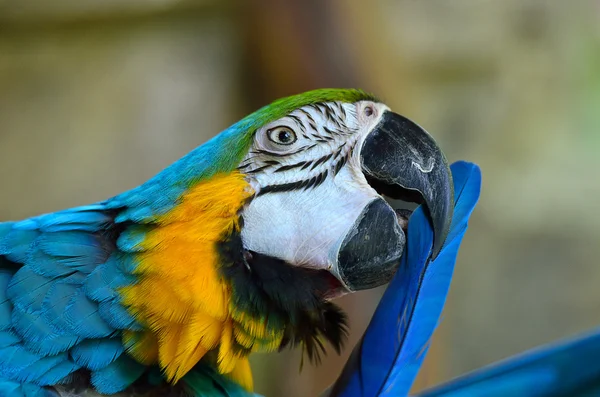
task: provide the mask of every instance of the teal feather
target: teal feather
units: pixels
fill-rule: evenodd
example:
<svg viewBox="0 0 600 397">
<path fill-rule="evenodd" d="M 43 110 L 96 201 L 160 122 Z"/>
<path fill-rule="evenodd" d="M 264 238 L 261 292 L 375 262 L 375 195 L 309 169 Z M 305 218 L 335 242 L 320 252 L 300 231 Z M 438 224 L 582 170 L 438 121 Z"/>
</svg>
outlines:
<svg viewBox="0 0 600 397">
<path fill-rule="evenodd" d="M 126 309 L 123 305 L 121 305 L 117 299 L 107 301 L 98 302 L 98 312 L 101 318 L 103 318 L 111 328 L 119 330 L 142 330 L 143 328 Z"/>
<path fill-rule="evenodd" d="M 65 264 L 61 263 L 55 256 L 52 256 L 38 249 L 34 249 L 28 256 L 27 262 L 28 264 L 27 268 L 37 274 L 46 278 L 58 278 L 67 276 L 72 273 L 74 269 L 71 268 Z"/>
<path fill-rule="evenodd" d="M 7 380 L 0 378 L 0 396 L 11 397 L 25 397 L 25 393 L 21 391 L 21 383 L 16 382 Z M 41 388 L 38 389 L 41 390 Z"/>
<path fill-rule="evenodd" d="M 79 288 L 74 295 L 72 295 L 64 313 L 65 320 L 69 326 L 69 330 L 75 334 L 84 338 L 99 338 L 106 337 L 112 334 L 115 330 L 111 328 L 98 312 L 98 303 L 90 300 L 86 297 L 83 288 Z"/>
<path fill-rule="evenodd" d="M 136 283 L 136 278 L 130 274 L 127 274 L 123 272 L 119 263 L 119 259 L 117 255 L 112 255 L 105 264 L 96 267 L 94 271 L 87 277 L 84 283 L 84 290 L 87 297 L 96 302 L 118 299 L 120 295 L 115 291 L 119 288 Z"/>
<path fill-rule="evenodd" d="M 258 394 L 250 393 L 234 382 L 217 373 L 211 368 L 200 363 L 181 379 L 184 383 L 186 391 L 190 394 L 190 397 L 260 397 Z"/>
<path fill-rule="evenodd" d="M 18 344 L 21 342 L 21 338 L 20 338 L 10 331 L 0 331 L 0 349 Z"/>
<path fill-rule="evenodd" d="M 23 341 L 23 345 L 27 347 L 29 351 L 42 356 L 58 354 L 67 350 L 79 342 L 80 338 L 75 335 L 66 335 L 54 328 L 38 313 L 30 313 L 22 311 L 18 308 L 13 308 L 13 328 L 15 332 Z"/>
<path fill-rule="evenodd" d="M 357 346 L 332 391 L 332 396 L 406 396 L 412 384 L 428 348 L 429 341 L 438 323 L 450 284 L 458 248 L 466 229 L 468 219 L 479 197 L 481 181 L 480 169 L 474 164 L 459 162 L 451 166 L 454 181 L 455 201 L 455 210 L 449 235 L 443 248 L 434 260 L 429 260 L 433 244 L 433 231 L 423 208 L 419 207 L 410 217 L 407 237 L 407 246 L 398 271 L 387 288 L 361 341 Z"/>
<path fill-rule="evenodd" d="M 140 377 L 146 369 L 144 366 L 138 363 L 126 355 L 121 355 L 118 359 L 107 366 L 92 373 L 92 383 L 98 392 L 105 394 L 112 394 L 123 390 Z"/>
<path fill-rule="evenodd" d="M 119 223 L 132 222 L 140 223 L 143 222 L 152 222 L 156 219 L 157 215 L 153 211 L 151 207 L 130 207 L 120 212 L 115 218 L 115 222 Z M 175 203 L 172 203 L 172 205 L 165 208 L 164 214 L 174 207 Z"/>
<path fill-rule="evenodd" d="M 14 223 L 15 222 L 7 222 L 3 223 L 0 223 L 0 255 L 7 255 L 10 251 L 12 249 L 11 245 L 9 245 L 6 237 L 8 236 L 8 235 L 12 230 Z"/>
<path fill-rule="evenodd" d="M 10 232 L 3 239 L 4 244 L 3 255 L 10 261 L 18 263 L 24 263 L 27 259 L 29 251 L 33 244 L 33 243 L 40 233 L 36 230 L 20 230 L 16 228 L 18 224 L 15 224 Z"/>
<path fill-rule="evenodd" d="M 131 253 L 140 252 L 144 250 L 142 244 L 146 238 L 146 233 L 150 230 L 147 226 L 141 225 L 137 225 L 129 228 L 122 233 L 117 240 L 117 246 L 121 251 Z"/>
<path fill-rule="evenodd" d="M 14 223 L 12 227 L 14 231 L 37 231 L 39 224 L 38 226 L 37 218 L 30 218 L 28 219 L 22 220 Z"/>
<path fill-rule="evenodd" d="M 130 254 L 123 254 L 125 255 L 120 255 L 120 257 L 118 263 L 118 268 L 123 272 L 126 274 L 134 274 L 136 271 L 139 264 L 134 255 Z"/>
<path fill-rule="evenodd" d="M 39 386 L 30 384 L 24 384 L 0 378 L 0 396 L 3 397 L 59 397 L 56 393 L 46 390 Z"/>
<path fill-rule="evenodd" d="M 7 290 L 9 284 L 12 277 L 12 272 L 4 269 L 0 268 L 0 331 L 8 331 L 12 325 L 12 304 L 8 298 Z"/>
<path fill-rule="evenodd" d="M 63 363 L 68 361 L 68 356 L 65 352 L 64 354 L 55 355 L 43 358 L 28 366 L 17 375 L 16 379 L 21 382 L 25 383 L 29 383 L 40 379 L 53 368 Z M 57 378 L 61 379 L 62 377 Z"/>
<path fill-rule="evenodd" d="M 44 252 L 50 255 L 58 257 L 83 257 L 89 260 L 91 264 L 96 264 L 103 263 L 107 256 L 97 238 L 97 237 L 90 233 L 77 231 L 62 231 L 64 232 L 46 233 L 41 234 L 38 240 L 39 248 Z"/>
<path fill-rule="evenodd" d="M 50 386 L 60 384 L 65 384 L 70 382 L 74 373 L 82 367 L 76 364 L 69 360 L 65 360 L 54 366 L 40 377 L 35 382 L 41 386 Z"/>
<path fill-rule="evenodd" d="M 23 267 L 17 271 L 12 278 L 6 290 L 8 299 L 10 299 L 13 305 L 27 312 L 41 309 L 42 302 L 52 285 L 52 280 L 35 273 L 28 267 Z"/>
<path fill-rule="evenodd" d="M 53 232 L 73 230 L 86 231 L 96 231 L 108 225 L 112 222 L 112 217 L 102 211 L 102 206 L 94 206 L 80 207 L 73 210 L 68 210 L 53 214 L 43 215 L 37 218 L 39 225 L 39 229 L 44 232 Z"/>
<path fill-rule="evenodd" d="M 119 339 L 108 338 L 85 340 L 73 348 L 70 352 L 71 357 L 75 363 L 85 368 L 92 370 L 99 370 L 107 366 L 116 360 L 124 351 L 123 345 Z"/>
<path fill-rule="evenodd" d="M 60 330 L 64 333 L 68 333 L 71 328 L 64 315 L 71 298 L 76 294 L 78 286 L 71 284 L 59 282 L 55 282 L 51 287 L 42 304 L 41 314 L 44 320 L 48 322 L 53 329 Z"/>
<path fill-rule="evenodd" d="M 0 349 L 0 356 L 2 359 L 0 362 L 0 378 L 6 378 L 10 379 L 19 376 L 23 370 L 41 359 L 41 357 L 29 351 L 23 345 L 13 345 Z"/>
</svg>

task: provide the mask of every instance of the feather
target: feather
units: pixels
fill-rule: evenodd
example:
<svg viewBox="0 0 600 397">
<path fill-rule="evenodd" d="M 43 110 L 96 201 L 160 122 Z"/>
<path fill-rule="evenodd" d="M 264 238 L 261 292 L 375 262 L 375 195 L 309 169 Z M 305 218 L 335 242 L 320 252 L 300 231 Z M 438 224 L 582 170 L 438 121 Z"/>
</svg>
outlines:
<svg viewBox="0 0 600 397">
<path fill-rule="evenodd" d="M 6 239 L 7 235 L 11 232 L 14 224 L 14 222 L 3 222 L 5 223 L 0 223 L 0 255 L 5 255 L 9 253 L 11 248 L 11 246 L 7 244 Z"/>
<path fill-rule="evenodd" d="M 143 329 L 141 325 L 135 319 L 127 309 L 116 299 L 98 303 L 98 312 L 101 318 L 112 328 L 118 330 L 139 330 Z"/>
<path fill-rule="evenodd" d="M 7 259 L 16 263 L 24 263 L 27 259 L 28 254 L 34 242 L 40 233 L 36 230 L 21 230 L 17 229 L 18 223 L 13 225 L 13 227 L 9 233 L 4 237 L 2 250 L 3 254 Z"/>
<path fill-rule="evenodd" d="M 126 355 L 121 355 L 120 357 L 109 365 L 99 370 L 92 372 L 91 382 L 97 391 L 103 394 L 112 394 L 124 390 L 141 376 L 145 370 L 147 368 Z"/>
<path fill-rule="evenodd" d="M 70 335 L 59 332 L 54 328 L 38 313 L 25 312 L 18 308 L 13 308 L 13 329 L 21 338 L 25 346 L 33 353 L 43 356 L 50 355 L 54 355 L 67 350 L 79 342 L 80 338 L 75 335 Z"/>
<path fill-rule="evenodd" d="M 8 299 L 7 292 L 8 286 L 12 277 L 12 272 L 8 270 L 0 268 L 0 331 L 8 330 L 11 326 L 12 306 L 11 302 Z"/>
<path fill-rule="evenodd" d="M 90 370 L 97 370 L 106 367 L 117 359 L 124 351 L 123 345 L 120 339 L 116 339 L 102 338 L 103 339 L 86 340 L 71 349 L 70 354 L 75 363 Z"/>
<path fill-rule="evenodd" d="M 71 297 L 63 315 L 70 331 L 77 335 L 86 338 L 100 338 L 108 336 L 115 331 L 102 318 L 98 312 L 98 303 L 90 300 L 86 297 L 83 288 L 79 288 Z"/>
<path fill-rule="evenodd" d="M 0 349 L 10 346 L 17 345 L 15 344 L 21 343 L 21 339 L 12 332 L 10 331 L 0 331 Z"/>
<path fill-rule="evenodd" d="M 122 232 L 117 241 L 117 246 L 121 251 L 126 252 L 140 252 L 145 250 L 147 248 L 142 244 L 146 239 L 146 235 L 149 230 L 148 226 L 140 225 L 134 225 L 136 226 L 131 226 Z"/>
<path fill-rule="evenodd" d="M 539 397 L 599 396 L 600 390 L 600 329 L 596 329 L 589 334 L 547 345 L 478 370 L 445 384 L 419 394 L 420 397 L 468 397 L 475 396 L 498 397 L 516 397 L 520 396 Z"/>
<path fill-rule="evenodd" d="M 44 232 L 53 232 L 74 230 L 87 231 L 96 231 L 111 223 L 112 219 L 108 214 L 102 211 L 102 207 L 98 205 L 93 206 L 79 207 L 75 209 L 67 210 L 50 214 L 46 214 L 36 218 L 39 225 L 39 229 Z"/>
<path fill-rule="evenodd" d="M 456 207 L 449 235 L 443 248 L 435 260 L 430 262 L 429 258 L 433 243 L 433 232 L 422 206 L 412 214 L 409 222 L 407 246 L 398 271 L 386 290 L 363 338 L 353 352 L 342 374 L 333 388 L 331 396 L 376 396 L 383 395 L 406 396 L 412 384 L 428 348 L 429 341 L 437 325 L 448 291 L 458 248 L 465 232 L 468 219 L 479 197 L 481 178 L 479 168 L 473 164 L 459 162 L 452 165 Z"/>
<path fill-rule="evenodd" d="M 62 231 L 64 232 L 47 233 L 43 233 L 38 239 L 39 248 L 44 252 L 50 255 L 60 257 L 84 257 L 93 264 L 103 263 L 105 259 L 105 253 L 102 249 L 97 237 L 93 234 L 85 232 L 73 231 Z"/>
<path fill-rule="evenodd" d="M 84 285 L 84 290 L 87 297 L 98 302 L 120 298 L 116 291 L 116 289 L 135 283 L 137 281 L 135 277 L 123 273 L 118 263 L 118 256 L 115 254 L 110 257 L 106 263 L 99 266 L 86 278 Z"/>
<path fill-rule="evenodd" d="M 13 397 L 25 397 L 24 393 L 21 390 L 21 384 L 16 382 L 1 378 L 0 379 L 0 396 Z"/>
<path fill-rule="evenodd" d="M 23 384 L 13 381 L 5 379 L 0 378 L 0 396 L 5 397 L 59 397 L 57 394 L 49 390 L 44 389 L 39 386 L 31 384 Z"/>
<path fill-rule="evenodd" d="M 30 365 L 24 370 L 19 372 L 19 373 L 15 379 L 21 382 L 25 383 L 29 383 L 33 381 L 37 381 L 41 377 L 53 368 L 64 362 L 68 361 L 68 355 L 65 353 L 44 358 Z"/>
<path fill-rule="evenodd" d="M 27 263 L 30 270 L 39 275 L 48 278 L 55 278 L 68 276 L 69 274 L 73 273 L 73 269 L 58 261 L 56 257 L 50 255 L 36 248 L 28 257 Z"/>
<path fill-rule="evenodd" d="M 54 366 L 48 371 L 43 375 L 36 380 L 36 383 L 42 386 L 49 386 L 59 384 L 64 384 L 69 382 L 72 378 L 72 374 L 76 371 L 80 369 L 80 366 L 76 364 L 69 360 L 66 360 Z"/>
<path fill-rule="evenodd" d="M 44 298 L 52 286 L 52 280 L 48 278 L 35 273 L 28 267 L 23 267 L 16 272 L 11 280 L 6 291 L 8 299 L 10 299 L 15 307 L 19 308 L 24 311 L 31 311 L 40 310 Z"/>
<path fill-rule="evenodd" d="M 33 353 L 29 352 L 26 348 L 21 345 L 14 345 L 0 349 L 0 355 L 3 359 L 0 363 L 0 378 L 12 378 L 18 376 L 19 373 L 29 366 L 40 360 L 41 357 Z"/>
<path fill-rule="evenodd" d="M 215 397 L 260 397 L 258 394 L 250 393 L 236 383 L 219 374 L 212 369 L 205 365 L 199 364 L 182 379 L 187 390 L 191 397 L 202 397 L 206 396 Z"/>
</svg>

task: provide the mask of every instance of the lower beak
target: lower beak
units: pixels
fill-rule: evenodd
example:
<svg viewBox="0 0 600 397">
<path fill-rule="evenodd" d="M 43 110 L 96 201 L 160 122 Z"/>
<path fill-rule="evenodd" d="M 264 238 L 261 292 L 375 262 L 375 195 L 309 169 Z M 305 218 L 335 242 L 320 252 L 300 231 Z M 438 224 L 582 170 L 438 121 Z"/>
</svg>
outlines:
<svg viewBox="0 0 600 397">
<path fill-rule="evenodd" d="M 382 117 L 381 122 L 367 135 L 360 152 L 363 171 L 370 185 L 381 195 L 425 205 L 434 231 L 433 257 L 437 256 L 443 245 L 449 231 L 453 212 L 453 189 L 452 178 L 446 158 L 432 137 L 423 129 L 416 124 L 402 116 L 388 111 Z M 337 275 L 349 290 L 353 291 L 370 288 L 386 283 L 391 279 L 397 267 L 404 248 L 405 236 L 398 222 L 395 212 L 381 197 L 369 203 L 346 237 L 338 254 Z"/>
</svg>

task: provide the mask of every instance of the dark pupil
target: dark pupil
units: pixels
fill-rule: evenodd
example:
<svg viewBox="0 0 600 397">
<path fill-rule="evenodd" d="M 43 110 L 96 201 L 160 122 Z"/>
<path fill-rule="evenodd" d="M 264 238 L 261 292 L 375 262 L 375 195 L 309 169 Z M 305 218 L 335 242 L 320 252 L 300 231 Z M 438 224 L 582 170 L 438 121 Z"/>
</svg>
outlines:
<svg viewBox="0 0 600 397">
<path fill-rule="evenodd" d="M 278 134 L 278 138 L 280 142 L 285 143 L 286 143 L 292 140 L 292 136 L 290 132 L 287 130 L 281 130 Z"/>
</svg>

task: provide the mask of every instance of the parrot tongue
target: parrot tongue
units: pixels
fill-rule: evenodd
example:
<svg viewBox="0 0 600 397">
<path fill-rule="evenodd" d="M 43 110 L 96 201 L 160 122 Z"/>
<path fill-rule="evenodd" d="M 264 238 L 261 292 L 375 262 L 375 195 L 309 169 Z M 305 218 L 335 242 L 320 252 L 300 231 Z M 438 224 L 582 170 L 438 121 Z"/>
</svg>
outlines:
<svg viewBox="0 0 600 397">
<path fill-rule="evenodd" d="M 398 223 L 404 232 L 406 237 L 406 235 L 408 230 L 408 223 L 409 219 L 412 214 L 413 211 L 409 209 L 395 208 L 394 211 L 396 215 Z"/>
<path fill-rule="evenodd" d="M 408 227 L 408 222 L 410 217 L 415 209 L 417 208 L 418 204 L 414 202 L 406 201 L 407 199 L 397 198 L 399 197 L 393 198 L 386 194 L 382 194 L 382 196 L 387 203 L 391 206 L 395 213 L 398 223 L 406 235 Z"/>
</svg>

